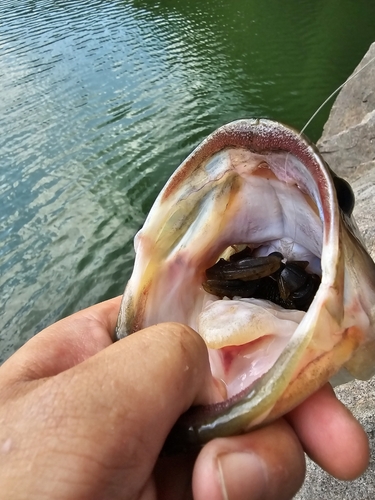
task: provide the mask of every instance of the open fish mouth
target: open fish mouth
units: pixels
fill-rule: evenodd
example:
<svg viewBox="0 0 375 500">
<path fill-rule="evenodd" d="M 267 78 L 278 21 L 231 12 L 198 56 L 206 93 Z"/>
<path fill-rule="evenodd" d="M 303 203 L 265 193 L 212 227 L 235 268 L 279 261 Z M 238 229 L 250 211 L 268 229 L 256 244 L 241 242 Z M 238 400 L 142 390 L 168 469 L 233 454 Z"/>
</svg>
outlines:
<svg viewBox="0 0 375 500">
<path fill-rule="evenodd" d="M 375 265 L 365 249 L 352 216 L 354 198 L 350 186 L 330 170 L 314 145 L 291 128 L 269 120 L 250 119 L 233 122 L 220 128 L 203 141 L 173 174 L 159 195 L 135 241 L 136 258 L 133 273 L 126 287 L 117 324 L 116 337 L 121 338 L 150 325 L 167 321 L 176 321 L 189 325 L 202 336 L 208 347 L 212 374 L 226 390 L 223 402 L 209 406 L 193 408 L 177 422 L 168 442 L 175 451 L 200 445 L 215 437 L 241 433 L 283 415 L 332 378 L 339 383 L 353 378 L 368 379 L 375 371 L 374 317 L 375 309 Z"/>
</svg>

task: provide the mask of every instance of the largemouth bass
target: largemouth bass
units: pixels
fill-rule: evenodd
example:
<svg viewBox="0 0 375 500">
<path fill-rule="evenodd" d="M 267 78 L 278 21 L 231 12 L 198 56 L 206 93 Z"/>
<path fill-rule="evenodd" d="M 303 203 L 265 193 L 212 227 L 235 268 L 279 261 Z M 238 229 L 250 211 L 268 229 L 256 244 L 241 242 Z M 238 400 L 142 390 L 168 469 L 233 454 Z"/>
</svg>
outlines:
<svg viewBox="0 0 375 500">
<path fill-rule="evenodd" d="M 330 170 L 316 147 L 307 138 L 288 126 L 265 119 L 250 119 L 232 122 L 218 129 L 204 140 L 172 175 L 157 198 L 142 228 L 135 237 L 136 256 L 133 273 L 124 292 L 116 332 L 118 340 L 145 327 L 161 322 L 174 321 L 187 324 L 202 336 L 208 347 L 212 374 L 225 386 L 226 396 L 221 403 L 192 409 L 178 421 L 168 441 L 173 450 L 182 450 L 201 445 L 215 437 L 238 434 L 276 419 L 292 409 L 329 380 L 339 384 L 353 378 L 368 379 L 375 373 L 375 265 L 364 246 L 352 215 L 354 199 L 350 186 Z"/>
</svg>

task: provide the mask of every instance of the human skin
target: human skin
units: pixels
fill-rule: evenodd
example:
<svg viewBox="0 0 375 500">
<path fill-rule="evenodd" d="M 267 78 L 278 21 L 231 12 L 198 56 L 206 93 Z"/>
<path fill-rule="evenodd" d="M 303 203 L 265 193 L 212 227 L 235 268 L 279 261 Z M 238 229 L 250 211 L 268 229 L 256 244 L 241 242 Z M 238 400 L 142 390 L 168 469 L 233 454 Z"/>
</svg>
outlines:
<svg viewBox="0 0 375 500">
<path fill-rule="evenodd" d="M 220 500 L 291 499 L 302 484 L 305 471 L 304 450 L 325 470 L 339 479 L 353 479 L 362 473 L 368 465 L 369 453 L 367 436 L 359 424 L 345 407 L 337 400 L 329 386 L 324 387 L 287 416 L 261 429 L 236 437 L 216 439 L 207 444 L 198 455 L 158 458 L 165 439 L 177 418 L 193 404 L 209 403 L 218 400 L 218 390 L 210 375 L 207 352 L 204 343 L 197 333 L 183 325 L 167 323 L 148 328 L 113 344 L 110 336 L 114 330 L 121 298 L 116 298 L 84 310 L 54 324 L 30 340 L 0 368 L 0 491 L 3 498 L 15 500 L 118 500 L 188 499 L 201 500 Z"/>
</svg>

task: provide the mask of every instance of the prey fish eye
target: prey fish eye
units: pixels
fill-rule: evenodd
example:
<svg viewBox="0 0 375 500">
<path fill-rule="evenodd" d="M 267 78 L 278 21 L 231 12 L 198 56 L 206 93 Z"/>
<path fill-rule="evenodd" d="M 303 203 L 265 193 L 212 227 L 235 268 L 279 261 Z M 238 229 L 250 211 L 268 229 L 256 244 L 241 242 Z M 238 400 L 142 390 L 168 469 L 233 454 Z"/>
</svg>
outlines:
<svg viewBox="0 0 375 500">
<path fill-rule="evenodd" d="M 364 246 L 352 216 L 354 197 L 349 185 L 330 170 L 314 144 L 291 127 L 265 119 L 245 119 L 224 125 L 207 137 L 176 170 L 158 196 L 134 242 L 136 255 L 132 276 L 126 286 L 114 335 L 118 340 L 155 323 L 174 321 L 186 324 L 198 332 L 207 345 L 212 375 L 226 391 L 222 401 L 212 405 L 192 408 L 178 420 L 166 442 L 166 451 L 180 452 L 199 447 L 215 437 L 239 434 L 284 415 L 328 381 L 337 384 L 352 378 L 369 379 L 375 372 L 375 265 Z"/>
</svg>

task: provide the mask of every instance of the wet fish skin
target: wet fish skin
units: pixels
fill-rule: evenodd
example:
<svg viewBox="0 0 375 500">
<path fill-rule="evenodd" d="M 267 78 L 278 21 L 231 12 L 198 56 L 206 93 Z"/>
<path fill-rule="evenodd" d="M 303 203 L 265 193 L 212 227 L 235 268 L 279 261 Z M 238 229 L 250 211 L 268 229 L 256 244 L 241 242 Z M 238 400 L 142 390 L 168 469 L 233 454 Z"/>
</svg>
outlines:
<svg viewBox="0 0 375 500">
<path fill-rule="evenodd" d="M 301 192 L 315 208 L 322 228 L 308 235 L 310 220 L 314 221 L 314 209 L 306 220 L 302 210 L 291 227 L 297 239 L 292 246 L 298 247 L 305 236 L 315 255 L 319 247 L 322 281 L 312 304 L 273 365 L 257 380 L 223 402 L 208 407 L 192 408 L 177 424 L 168 442 L 173 451 L 199 446 L 215 437 L 238 434 L 273 420 L 291 409 L 333 377 L 339 382 L 350 377 L 366 379 L 375 373 L 375 265 L 363 245 L 352 214 L 353 204 L 346 183 L 342 184 L 325 163 L 316 147 L 306 138 L 293 129 L 276 122 L 255 119 L 236 121 L 222 127 L 205 139 L 174 173 L 158 197 L 135 241 L 136 259 L 133 274 L 125 290 L 116 331 L 116 338 L 122 338 L 142 328 L 161 321 L 180 321 L 198 329 L 196 319 L 204 306 L 207 296 L 201 286 L 205 270 L 214 264 L 226 248 L 234 243 L 268 244 L 269 225 L 277 243 L 278 225 L 256 213 L 258 230 L 245 237 L 252 241 L 244 241 L 244 220 L 250 227 L 252 219 L 240 207 L 247 204 L 249 191 L 256 198 L 256 185 L 267 186 L 268 179 L 264 183 L 256 176 L 275 177 L 281 197 L 292 192 L 299 198 Z M 282 213 L 287 220 L 293 212 L 293 204 Z M 220 227 L 219 235 L 215 230 L 215 225 Z M 295 260 L 307 260 L 299 255 Z M 289 239 L 282 235 L 280 242 Z"/>
</svg>

